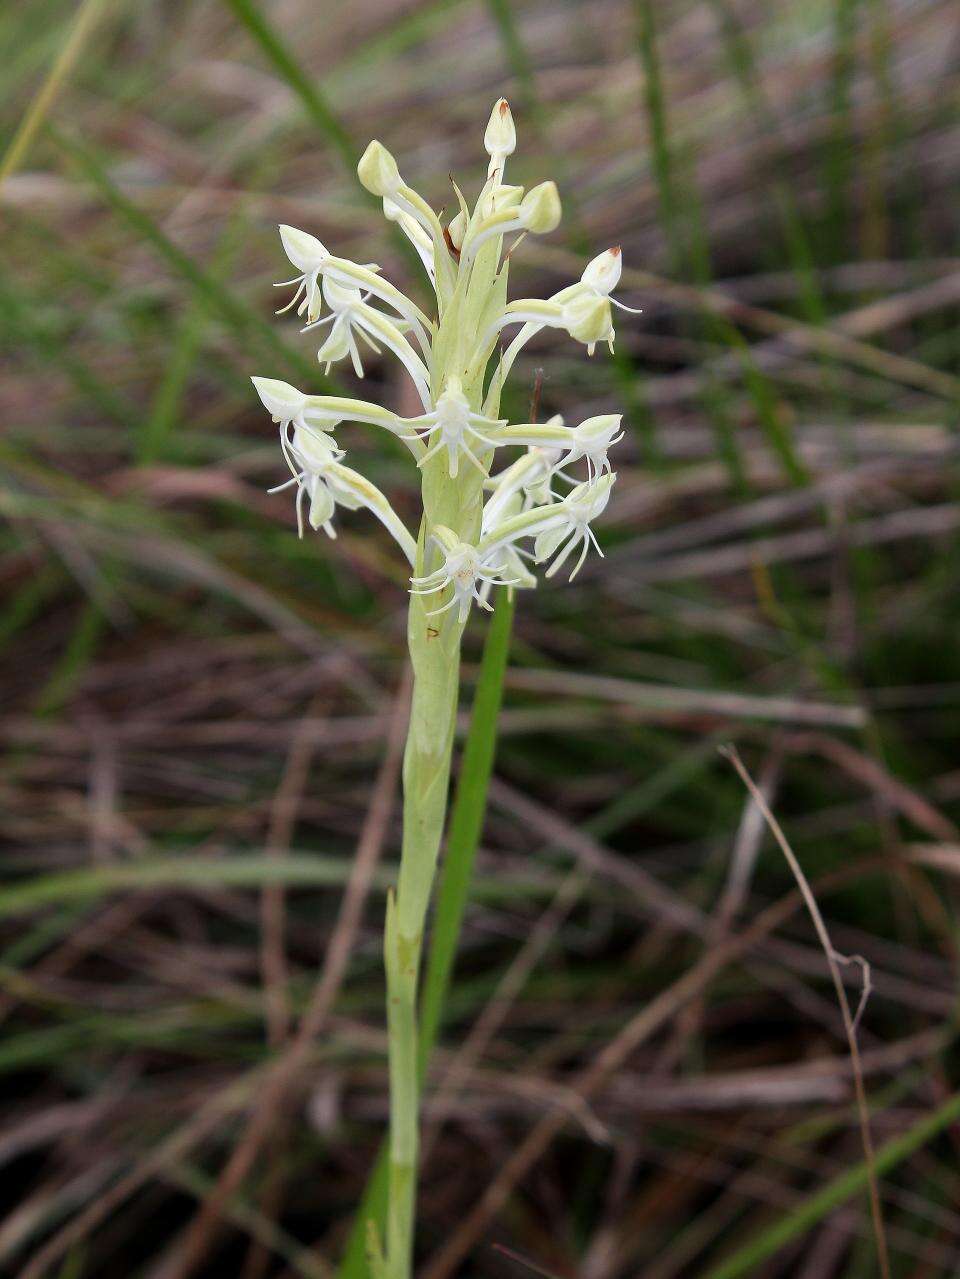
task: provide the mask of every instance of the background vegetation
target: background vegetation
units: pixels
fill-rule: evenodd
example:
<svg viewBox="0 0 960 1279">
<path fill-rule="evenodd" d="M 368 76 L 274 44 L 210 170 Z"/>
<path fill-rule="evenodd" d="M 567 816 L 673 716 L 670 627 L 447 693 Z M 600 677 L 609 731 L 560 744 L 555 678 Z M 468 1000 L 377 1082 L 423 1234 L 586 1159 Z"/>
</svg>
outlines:
<svg viewBox="0 0 960 1279">
<path fill-rule="evenodd" d="M 623 243 L 625 300 L 645 310 L 621 323 L 616 358 L 586 362 L 562 340 L 542 342 L 519 368 L 509 408 L 522 415 L 539 364 L 545 412 L 627 411 L 616 496 L 600 531 L 607 551 L 575 583 L 524 594 L 517 611 L 491 799 L 431 1076 L 421 1214 L 423 1277 L 543 1274 L 581 1279 L 878 1275 L 846 1044 L 824 961 L 784 860 L 718 745 L 733 740 L 776 811 L 815 889 L 837 949 L 869 960 L 873 989 L 860 1029 L 893 1275 L 921 1279 L 960 1273 L 955 885 L 960 863 L 957 435 L 960 337 L 960 12 L 947 0 L 592 0 L 356 0 L 342 7 L 295 0 L 194 0 L 192 4 L 36 0 L 0 9 L 3 108 L 0 439 L 3 884 L 0 893 L 2 1271 L 24 1278 L 334 1275 L 384 1126 L 386 1091 L 379 930 L 397 847 L 397 767 L 403 720 L 404 572 L 372 520 L 347 517 L 338 543 L 297 539 L 275 438 L 246 378 L 255 372 L 321 388 L 310 342 L 272 315 L 284 266 L 274 225 L 290 221 L 416 290 L 407 261 L 352 176 L 359 150 L 379 135 L 435 206 L 452 204 L 447 172 L 474 188 L 482 175 L 481 130 L 494 97 L 507 93 L 522 131 L 515 181 L 559 180 L 565 229 L 518 255 L 514 281 L 560 288 L 589 252 Z M 380 433 L 346 431 L 365 471 L 410 510 L 413 476 Z M 472 620 L 466 647 L 473 681 L 486 624 Z M 375 393 L 401 406 L 403 386 L 385 380 Z M 843 969 L 855 1004 L 862 969 Z M 341 1274 L 363 1274 L 355 1247 Z"/>
</svg>

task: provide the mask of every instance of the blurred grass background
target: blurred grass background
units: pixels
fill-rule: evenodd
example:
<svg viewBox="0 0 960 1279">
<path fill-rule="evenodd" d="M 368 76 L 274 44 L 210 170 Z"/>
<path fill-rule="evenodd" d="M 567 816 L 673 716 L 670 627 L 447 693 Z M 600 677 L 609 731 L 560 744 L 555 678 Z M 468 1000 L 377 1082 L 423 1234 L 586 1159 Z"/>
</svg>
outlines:
<svg viewBox="0 0 960 1279">
<path fill-rule="evenodd" d="M 491 800 L 431 1083 L 422 1189 L 420 1273 L 429 1278 L 547 1273 L 559 1277 L 874 1276 L 875 1268 L 848 1059 L 823 960 L 781 857 L 717 745 L 736 740 L 812 879 L 837 947 L 870 961 L 873 990 L 860 1031 L 894 1275 L 919 1279 L 960 1274 L 955 880 L 960 869 L 957 420 L 960 407 L 960 12 L 945 0 L 596 0 L 588 6 L 554 0 L 159 3 L 33 1 L 1 9 L 0 514 L 4 884 L 0 891 L 2 1272 L 27 1278 L 334 1275 L 387 1117 L 379 927 L 397 848 L 396 758 L 402 729 L 405 572 L 374 522 L 347 516 L 337 542 L 297 538 L 276 440 L 247 380 L 253 372 L 323 389 L 310 342 L 273 314 L 285 268 L 275 226 L 290 221 L 424 298 L 424 288 L 352 174 L 365 141 L 378 135 L 435 207 L 452 205 L 448 174 L 473 191 L 483 176 L 482 128 L 493 99 L 508 95 L 521 131 L 512 180 L 558 179 L 566 211 L 562 231 L 514 256 L 514 296 L 561 288 L 594 251 L 622 242 L 625 302 L 614 361 L 544 338 L 518 366 L 506 408 L 522 418 L 540 365 L 545 413 L 627 412 L 616 496 L 599 531 L 606 550 L 570 587 L 549 585 L 519 600 Z M 380 435 L 345 428 L 353 459 L 412 518 L 415 476 Z M 243 1164 L 267 1066 L 290 1063 L 265 1142 Z M 405 408 L 403 384 L 383 366 L 364 393 Z M 470 693 L 486 625 L 472 621 L 465 644 Z M 309 1007 L 316 1033 L 298 1042 L 295 1019 Z"/>
</svg>

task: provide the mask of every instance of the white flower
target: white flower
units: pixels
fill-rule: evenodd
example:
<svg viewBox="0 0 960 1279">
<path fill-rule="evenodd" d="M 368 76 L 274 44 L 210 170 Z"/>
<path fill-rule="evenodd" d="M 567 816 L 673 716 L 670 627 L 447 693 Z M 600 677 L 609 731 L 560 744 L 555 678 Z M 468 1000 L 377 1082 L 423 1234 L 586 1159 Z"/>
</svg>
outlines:
<svg viewBox="0 0 960 1279">
<path fill-rule="evenodd" d="M 279 228 L 285 252 L 298 271 L 289 307 L 305 318 L 305 331 L 325 329 L 317 357 L 325 367 L 348 358 L 358 376 L 364 376 L 363 344 L 378 354 L 387 347 L 407 369 L 424 408 L 418 416 L 404 417 L 364 400 L 338 396 L 311 396 L 282 381 L 255 377 L 257 393 L 279 427 L 283 451 L 295 485 L 298 526 L 302 534 L 304 518 L 333 537 L 336 507 L 367 508 L 388 528 L 416 570 L 424 555 L 382 492 L 346 465 L 332 431 L 343 421 L 373 424 L 404 440 L 420 466 L 440 456 L 424 487 L 428 566 L 411 579 L 412 594 L 449 596 L 426 614 L 433 617 L 452 611 L 462 625 L 474 600 L 486 609 L 493 585 L 535 587 L 530 563 L 544 563 L 549 578 L 573 557 L 573 578 L 592 544 L 599 551 L 592 524 L 606 507 L 615 478 L 608 452 L 622 437 L 620 414 L 595 415 L 569 428 L 558 415 L 546 422 L 511 425 L 497 416 L 503 384 L 524 344 L 543 327 L 564 331 L 592 354 L 598 342 L 614 343 L 613 307 L 630 310 L 612 296 L 623 274 L 620 247 L 611 248 L 588 261 L 579 278 L 548 298 L 505 302 L 507 263 L 501 260 L 505 236 L 516 235 L 507 257 L 528 233 L 546 233 L 557 227 L 562 209 L 555 184 L 545 180 L 528 191 L 504 181 L 505 163 L 516 147 L 516 128 L 507 102 L 495 102 L 483 138 L 490 161 L 486 180 L 472 208 L 454 180 L 457 207 L 444 232 L 435 210 L 404 181 L 395 158 L 378 140 L 370 143 L 357 166 L 361 184 L 382 200 L 384 214 L 413 245 L 437 293 L 436 322 L 382 276 L 376 263 L 360 264 L 334 255 L 316 236 L 286 225 Z M 525 453 L 492 478 L 487 471 L 496 448 L 525 445 Z M 499 334 L 510 325 L 520 326 L 488 380 L 485 369 Z M 472 388 L 487 386 L 481 409 L 473 408 Z M 557 476 L 572 488 L 564 498 L 552 486 Z M 569 473 L 577 463 L 585 463 L 586 483 Z M 478 519 L 479 537 L 463 537 Z M 477 501 L 487 498 L 477 520 Z"/>
<path fill-rule="evenodd" d="M 591 417 L 572 428 L 566 428 L 558 415 L 545 423 L 507 426 L 496 433 L 496 441 L 499 445 L 520 444 L 531 446 L 550 446 L 566 454 L 556 468 L 558 473 L 563 473 L 562 469 L 582 459 L 587 461 L 588 478 L 611 469 L 608 456 L 609 449 L 624 437 L 620 428 L 622 414 L 605 414 Z"/>
<path fill-rule="evenodd" d="M 425 414 L 408 421 L 418 432 L 422 440 L 436 435 L 435 441 L 419 461 L 421 467 L 441 449 L 446 448 L 450 477 L 458 476 L 460 455 L 464 455 L 478 469 L 486 475 L 485 469 L 470 445 L 478 443 L 484 448 L 493 448 L 497 444 L 486 432 L 504 425 L 504 422 L 487 418 L 471 410 L 467 397 L 463 394 L 461 378 L 451 376 L 444 390 L 437 398 L 435 407 Z"/>
<path fill-rule="evenodd" d="M 349 355 L 357 376 L 364 377 L 363 365 L 355 336 L 355 330 L 375 353 L 381 353 L 377 339 L 390 348 L 406 367 L 425 406 L 429 405 L 429 374 L 422 361 L 404 338 L 400 327 L 381 312 L 367 304 L 369 293 L 365 295 L 355 285 L 345 285 L 325 274 L 322 285 L 323 297 L 330 309 L 330 314 L 305 326 L 304 332 L 333 323 L 329 335 L 318 351 L 318 360 L 325 365 L 328 372 L 331 364 Z"/>
<path fill-rule="evenodd" d="M 588 347 L 588 354 L 592 355 L 597 342 L 606 340 L 612 349 L 615 337 L 610 310 L 610 301 L 607 297 L 578 285 L 551 300 L 524 299 L 508 304 L 499 318 L 487 333 L 482 348 L 499 331 L 513 323 L 524 323 L 524 328 L 503 358 L 511 364 L 521 346 L 541 328 L 550 327 L 565 330 L 572 337 Z"/>
<path fill-rule="evenodd" d="M 550 578 L 560 569 L 574 549 L 579 545 L 582 551 L 570 576 L 571 581 L 579 571 L 591 544 L 603 558 L 603 554 L 590 524 L 605 510 L 616 475 L 609 474 L 576 486 L 558 507 L 563 508 L 564 522 L 537 534 L 534 547 L 534 555 L 537 562 L 542 562 L 555 556 L 545 575 Z"/>
<path fill-rule="evenodd" d="M 563 302 L 578 296 L 601 300 L 605 299 L 618 308 L 632 314 L 641 314 L 641 309 L 631 308 L 612 296 L 612 292 L 619 282 L 622 274 L 622 255 L 620 246 L 615 246 L 594 257 L 587 265 L 582 274 L 580 281 L 555 294 L 552 300 Z"/>
<path fill-rule="evenodd" d="M 382 522 L 400 546 L 412 566 L 416 559 L 416 543 L 382 492 L 357 472 L 339 463 L 345 452 L 336 447 L 332 438 L 308 425 L 296 425 L 291 433 L 285 428 L 281 434 L 281 447 L 293 478 L 269 490 L 273 493 L 282 491 L 295 484 L 297 488 L 296 511 L 299 537 L 303 536 L 303 497 L 309 500 L 308 521 L 314 530 L 323 529 L 330 538 L 337 538 L 332 521 L 337 505 L 352 510 L 367 508 Z"/>
<path fill-rule="evenodd" d="M 418 595 L 436 594 L 451 586 L 454 592 L 447 603 L 425 613 L 429 617 L 438 616 L 455 607 L 458 611 L 458 622 L 465 623 L 473 600 L 488 611 L 493 611 L 481 593 L 484 584 L 518 585 L 518 580 L 505 579 L 502 575 L 505 566 L 494 556 L 482 557 L 477 548 L 461 540 L 446 526 L 436 526 L 431 537 L 444 556 L 444 562 L 438 569 L 426 575 L 412 577 L 410 593 Z"/>
<path fill-rule="evenodd" d="M 279 229 L 284 250 L 292 264 L 302 273 L 291 280 L 281 282 L 274 287 L 284 287 L 296 284 L 296 291 L 288 304 L 276 313 L 283 314 L 299 302 L 297 315 L 306 315 L 308 321 L 315 319 L 320 309 L 319 279 L 326 264 L 331 256 L 320 240 L 307 233 L 286 225 L 280 225 Z"/>
<path fill-rule="evenodd" d="M 587 418 L 572 430 L 573 445 L 560 466 L 565 467 L 582 459 L 586 460 L 589 480 L 605 472 L 612 473 L 607 451 L 624 437 L 624 433 L 621 429 L 622 414 L 604 414 Z"/>
<path fill-rule="evenodd" d="M 357 288 L 394 309 L 410 326 L 423 353 L 429 355 L 431 322 L 417 306 L 400 291 L 379 276 L 379 267 L 376 263 L 358 264 L 331 254 L 318 238 L 296 228 L 281 223 L 279 229 L 283 246 L 288 258 L 301 271 L 301 275 L 278 286 L 295 284 L 297 288 L 293 298 L 278 314 L 290 309 L 300 299 L 297 314 L 305 315 L 309 323 L 316 321 L 321 309 L 320 279 L 330 280 L 348 289 Z"/>
<path fill-rule="evenodd" d="M 281 429 L 281 448 L 293 478 L 268 491 L 272 493 L 283 491 L 292 485 L 297 485 L 296 510 L 299 537 L 303 537 L 303 496 L 309 499 L 308 521 L 314 530 L 321 528 L 332 538 L 336 537 L 332 522 L 336 500 L 326 478 L 332 465 L 345 455 L 343 451 L 331 446 L 330 437 L 317 432 L 305 424 L 296 424 L 291 435 L 286 429 Z"/>
<path fill-rule="evenodd" d="M 267 411 L 280 428 L 280 438 L 285 441 L 290 423 L 303 430 L 313 430 L 322 436 L 323 442 L 332 449 L 336 449 L 336 439 L 322 432 L 331 430 L 344 418 L 322 408 L 320 397 L 312 395 L 305 395 L 295 387 L 274 377 L 250 377 Z"/>
</svg>

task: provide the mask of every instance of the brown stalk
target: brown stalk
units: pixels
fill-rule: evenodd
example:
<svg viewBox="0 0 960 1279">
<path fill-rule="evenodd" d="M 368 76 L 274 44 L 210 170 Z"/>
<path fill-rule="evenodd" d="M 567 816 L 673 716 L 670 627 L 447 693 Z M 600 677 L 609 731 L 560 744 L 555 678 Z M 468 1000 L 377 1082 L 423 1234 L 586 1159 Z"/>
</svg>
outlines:
<svg viewBox="0 0 960 1279">
<path fill-rule="evenodd" d="M 735 746 L 723 747 L 721 752 L 732 764 L 759 809 L 784 856 L 797 883 L 823 948 L 840 1007 L 852 1065 L 854 1087 L 867 1173 L 870 1205 L 876 1243 L 878 1268 L 883 1279 L 890 1278 L 889 1259 L 875 1164 L 875 1154 L 870 1125 L 869 1109 L 857 1036 L 857 1028 L 870 993 L 870 968 L 861 956 L 844 956 L 833 947 L 823 917 L 808 881 L 781 827 L 743 763 Z M 839 965 L 859 964 L 863 972 L 863 991 L 855 1015 L 851 1011 Z"/>
</svg>

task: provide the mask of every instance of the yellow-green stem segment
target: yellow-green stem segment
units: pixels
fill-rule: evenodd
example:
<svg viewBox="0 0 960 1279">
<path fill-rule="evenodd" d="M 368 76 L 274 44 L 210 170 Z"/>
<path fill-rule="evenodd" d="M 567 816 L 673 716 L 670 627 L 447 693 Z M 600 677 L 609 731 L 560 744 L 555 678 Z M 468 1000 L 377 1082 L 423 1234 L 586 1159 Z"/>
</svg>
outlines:
<svg viewBox="0 0 960 1279">
<path fill-rule="evenodd" d="M 381 1262 L 373 1248 L 370 1258 L 386 1279 L 410 1279 L 412 1264 L 419 1128 L 417 993 L 424 934 L 446 817 L 454 730 L 459 698 L 461 624 L 454 609 L 435 616 L 429 615 L 449 600 L 448 590 L 432 595 L 410 595 L 408 641 L 413 673 L 413 692 L 403 771 L 404 806 L 401 860 L 396 896 L 389 900 L 385 932 L 385 967 L 387 983 L 390 1094 L 389 1184 L 385 1260 Z M 486 360 L 476 361 L 475 341 L 489 314 L 505 304 L 506 266 L 498 271 L 500 244 L 492 240 L 478 255 L 469 272 L 459 280 L 442 314 L 434 342 L 431 381 L 434 400 L 454 377 L 458 378 L 473 410 L 480 411 Z M 438 555 L 429 531 L 441 523 L 472 544 L 478 539 L 483 499 L 483 475 L 470 465 L 451 478 L 443 449 L 423 467 L 423 517 L 417 549 L 416 576 L 424 576 L 438 566 Z"/>
</svg>

